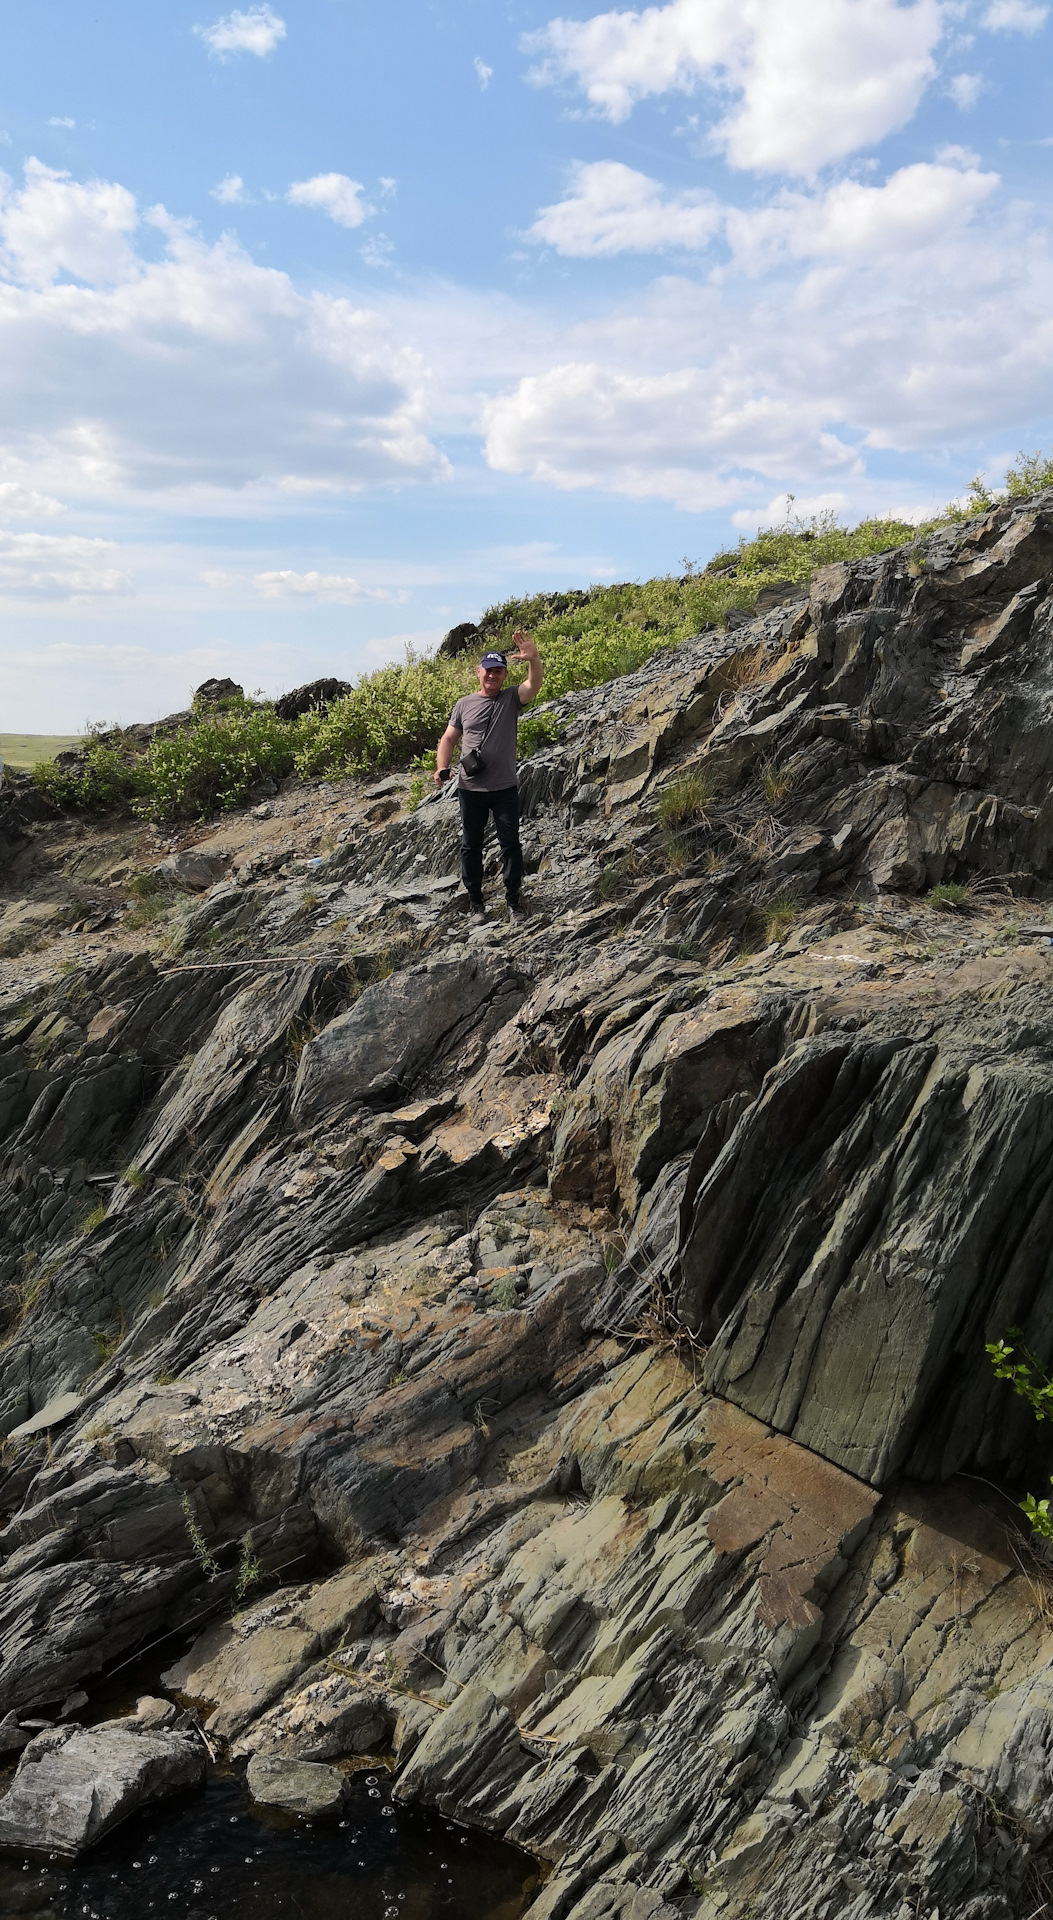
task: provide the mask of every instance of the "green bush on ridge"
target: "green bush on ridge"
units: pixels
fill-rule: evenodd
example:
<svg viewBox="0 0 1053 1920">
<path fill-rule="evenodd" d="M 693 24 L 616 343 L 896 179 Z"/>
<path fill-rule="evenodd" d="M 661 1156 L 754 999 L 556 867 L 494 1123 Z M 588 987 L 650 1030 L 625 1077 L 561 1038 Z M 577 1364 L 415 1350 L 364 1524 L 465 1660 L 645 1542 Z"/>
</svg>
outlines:
<svg viewBox="0 0 1053 1920">
<path fill-rule="evenodd" d="M 90 740 L 86 755 L 67 768 L 43 761 L 34 769 L 34 781 L 58 806 L 92 814 L 125 809 L 158 822 L 194 819 L 240 806 L 258 783 L 314 775 L 355 776 L 408 765 L 432 750 L 456 700 L 475 686 L 473 657 L 418 656 L 410 652 L 405 661 L 362 676 L 344 699 L 332 703 L 326 714 L 308 713 L 293 721 L 280 721 L 271 702 L 240 699 L 195 711 L 181 729 L 139 751 L 116 734 Z M 955 502 L 922 529 L 897 519 L 869 519 L 848 530 L 829 513 L 758 531 L 756 538 L 715 555 L 702 570 L 687 561 L 685 575 L 514 599 L 489 607 L 478 624 L 483 645 L 510 647 L 515 627 L 532 630 L 545 663 L 544 696 L 546 703 L 633 671 L 654 654 L 724 620 L 730 610 L 750 611 L 766 586 L 803 584 L 823 565 L 867 557 L 913 541 L 940 524 L 960 521 L 1053 484 L 1053 461 L 1040 453 L 1019 456 L 999 494 L 974 479 L 966 503 Z M 559 738 L 554 716 L 542 709 L 519 725 L 522 758 Z"/>
</svg>

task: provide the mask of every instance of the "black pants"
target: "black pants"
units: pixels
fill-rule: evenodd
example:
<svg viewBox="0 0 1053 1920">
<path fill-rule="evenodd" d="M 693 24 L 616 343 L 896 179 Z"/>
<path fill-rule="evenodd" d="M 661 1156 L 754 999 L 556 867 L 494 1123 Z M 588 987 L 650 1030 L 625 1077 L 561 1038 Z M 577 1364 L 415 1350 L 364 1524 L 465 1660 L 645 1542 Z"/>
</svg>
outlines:
<svg viewBox="0 0 1053 1920">
<path fill-rule="evenodd" d="M 513 786 L 506 789 L 490 792 L 458 791 L 462 825 L 461 854 L 461 874 L 464 885 L 473 901 L 481 901 L 483 885 L 483 848 L 488 818 L 492 812 L 495 829 L 502 853 L 503 876 L 506 895 L 513 900 L 518 897 L 523 875 L 523 858 L 519 835 L 518 788 Z"/>
</svg>

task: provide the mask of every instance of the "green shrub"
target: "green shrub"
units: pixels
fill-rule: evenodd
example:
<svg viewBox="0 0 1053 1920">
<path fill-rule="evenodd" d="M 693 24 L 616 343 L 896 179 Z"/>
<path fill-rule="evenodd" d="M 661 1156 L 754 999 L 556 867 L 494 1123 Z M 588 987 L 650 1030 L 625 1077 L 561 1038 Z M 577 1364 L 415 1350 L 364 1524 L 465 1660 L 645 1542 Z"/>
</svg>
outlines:
<svg viewBox="0 0 1053 1920">
<path fill-rule="evenodd" d="M 544 711 L 521 718 L 518 728 L 518 752 L 521 760 L 528 758 L 546 746 L 554 744 L 560 739 L 563 730 L 553 714 Z"/>
<path fill-rule="evenodd" d="M 246 703 L 224 713 L 209 709 L 174 736 L 153 741 L 141 761 L 142 793 L 133 804 L 133 811 L 157 819 L 193 819 L 212 812 L 232 809 L 244 803 L 250 788 L 266 780 L 279 782 L 294 770 L 297 721 L 289 724 L 278 719 L 270 702 L 256 706 Z"/>
<path fill-rule="evenodd" d="M 36 786 L 58 806 L 89 813 L 113 812 L 128 806 L 140 791 L 140 767 L 117 748 L 96 740 L 90 744 L 83 759 L 70 768 L 60 768 L 55 761 L 41 761 L 33 770 L 33 779 Z"/>
<path fill-rule="evenodd" d="M 456 700 L 476 685 L 474 672 L 467 661 L 449 661 L 440 657 L 419 659 L 410 654 L 404 665 L 386 667 L 361 678 L 348 696 L 331 704 L 325 717 L 314 714 L 302 717 L 295 756 L 296 771 L 303 777 L 317 773 L 370 773 L 421 756 L 443 732 Z"/>
<path fill-rule="evenodd" d="M 1038 1422 L 1053 1418 L 1053 1382 L 1047 1370 L 1023 1344 L 1023 1335 L 1018 1328 L 1009 1328 L 1008 1337 L 986 1345 L 985 1349 L 997 1378 L 1008 1381 L 1014 1392 L 1027 1403 Z M 1053 1539 L 1053 1515 L 1049 1496 L 1037 1501 L 1032 1494 L 1027 1494 L 1019 1504 L 1034 1533 L 1048 1541 Z"/>
</svg>

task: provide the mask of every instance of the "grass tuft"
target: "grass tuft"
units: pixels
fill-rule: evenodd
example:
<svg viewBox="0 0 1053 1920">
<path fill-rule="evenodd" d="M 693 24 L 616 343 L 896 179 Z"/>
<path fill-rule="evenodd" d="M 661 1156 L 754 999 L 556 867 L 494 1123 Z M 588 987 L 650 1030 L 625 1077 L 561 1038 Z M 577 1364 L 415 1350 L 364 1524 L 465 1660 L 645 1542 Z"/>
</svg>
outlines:
<svg viewBox="0 0 1053 1920">
<path fill-rule="evenodd" d="M 788 889 L 774 895 L 763 906 L 765 944 L 769 945 L 775 942 L 782 942 L 800 915 L 801 905 L 796 893 Z"/>
<path fill-rule="evenodd" d="M 926 897 L 928 905 L 937 909 L 947 911 L 960 911 L 969 909 L 974 903 L 973 894 L 967 886 L 959 883 L 942 883 L 932 888 Z"/>
<path fill-rule="evenodd" d="M 657 815 L 660 825 L 666 829 L 673 829 L 697 820 L 704 820 L 713 800 L 713 784 L 706 776 L 697 773 L 682 778 L 671 784 L 660 796 L 657 806 Z"/>
</svg>

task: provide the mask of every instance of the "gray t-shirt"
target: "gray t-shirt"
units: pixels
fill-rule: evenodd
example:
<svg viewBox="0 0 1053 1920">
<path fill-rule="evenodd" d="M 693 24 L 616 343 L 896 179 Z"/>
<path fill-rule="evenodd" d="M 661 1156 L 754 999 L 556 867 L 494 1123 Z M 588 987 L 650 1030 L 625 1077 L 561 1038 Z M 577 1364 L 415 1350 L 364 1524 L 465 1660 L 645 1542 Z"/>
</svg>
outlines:
<svg viewBox="0 0 1053 1920">
<path fill-rule="evenodd" d="M 518 722 L 523 709 L 517 687 L 505 687 L 495 698 L 479 693 L 466 695 L 457 702 L 450 718 L 450 727 L 462 733 L 462 755 L 475 747 L 480 747 L 483 757 L 483 767 L 475 779 L 469 779 L 461 772 L 458 786 L 470 792 L 496 792 L 516 785 L 516 751 Z"/>
</svg>

